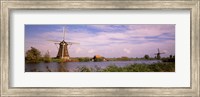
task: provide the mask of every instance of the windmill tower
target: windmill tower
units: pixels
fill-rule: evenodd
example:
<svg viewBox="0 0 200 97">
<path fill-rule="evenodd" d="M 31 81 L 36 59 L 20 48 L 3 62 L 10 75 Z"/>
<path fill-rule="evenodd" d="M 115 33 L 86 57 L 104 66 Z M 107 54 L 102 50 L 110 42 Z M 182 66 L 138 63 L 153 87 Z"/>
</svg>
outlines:
<svg viewBox="0 0 200 97">
<path fill-rule="evenodd" d="M 65 40 L 65 36 L 66 30 L 65 32 L 65 27 L 63 27 L 63 40 L 62 41 L 52 40 L 48 40 L 50 41 L 57 42 L 54 44 L 59 44 L 58 52 L 56 58 L 63 59 L 69 59 L 70 57 L 68 51 L 68 46 L 74 44 L 78 44 L 80 43 L 70 42 L 66 42 Z M 59 42 L 61 43 L 58 43 Z"/>
<path fill-rule="evenodd" d="M 160 53 L 159 47 L 158 49 L 158 53 L 155 53 L 157 59 L 160 59 L 162 57 L 159 55 L 164 54 L 166 53 L 162 52 L 164 53 Z"/>
<path fill-rule="evenodd" d="M 69 59 L 68 46 L 67 41 L 66 43 L 63 39 L 63 41 L 59 43 L 59 49 L 57 54 L 57 58 L 64 59 Z"/>
<path fill-rule="evenodd" d="M 57 58 L 62 59 L 69 59 L 69 55 L 67 46 L 69 45 L 65 42 L 65 29 L 63 26 L 63 42 L 62 40 L 59 44 L 59 47 L 57 55 Z"/>
</svg>

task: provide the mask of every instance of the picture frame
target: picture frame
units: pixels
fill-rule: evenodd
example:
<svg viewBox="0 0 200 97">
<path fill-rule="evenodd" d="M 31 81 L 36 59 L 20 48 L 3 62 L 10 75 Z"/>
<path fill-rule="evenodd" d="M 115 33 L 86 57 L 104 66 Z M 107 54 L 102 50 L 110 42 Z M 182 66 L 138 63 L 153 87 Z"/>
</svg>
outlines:
<svg viewBox="0 0 200 97">
<path fill-rule="evenodd" d="M 26 1 L 22 0 L 15 0 L 11 1 L 7 0 L 2 0 L 1 3 L 1 62 L 1 75 L 0 73 L 1 79 L 1 96 L 60 96 L 200 96 L 200 92 L 199 69 L 199 37 L 199 8 L 200 8 L 199 4 L 199 0 L 190 0 L 192 1 L 178 0 L 171 1 L 165 0 L 141 0 L 143 1 L 136 0 L 130 1 L 132 0 L 126 0 L 122 1 L 114 0 L 105 1 L 103 0 L 99 1 L 95 0 L 74 1 L 70 0 L 54 0 L 56 1 L 51 0 L 47 1 L 29 0 Z M 191 86 L 188 88 L 184 87 L 180 88 L 152 87 L 133 87 L 129 88 L 123 87 L 100 87 L 96 88 L 92 87 L 93 88 L 87 87 L 70 87 L 66 88 L 56 87 L 52 88 L 44 87 L 37 88 L 25 87 L 10 87 L 10 72 L 11 74 L 10 67 L 11 61 L 9 58 L 11 57 L 10 52 L 10 29 L 10 15 L 13 10 L 90 10 L 88 9 L 96 10 L 100 9 L 111 10 L 119 9 L 124 10 L 140 10 L 144 9 L 149 10 L 165 10 L 163 9 L 174 10 L 176 9 L 181 10 L 187 9 L 191 11 L 190 12 L 191 20 L 190 18 L 191 25 L 190 29 L 191 29 L 190 35 L 191 35 L 190 39 L 191 47 L 190 45 L 191 51 L 191 62 L 190 66 L 191 74 Z"/>
</svg>

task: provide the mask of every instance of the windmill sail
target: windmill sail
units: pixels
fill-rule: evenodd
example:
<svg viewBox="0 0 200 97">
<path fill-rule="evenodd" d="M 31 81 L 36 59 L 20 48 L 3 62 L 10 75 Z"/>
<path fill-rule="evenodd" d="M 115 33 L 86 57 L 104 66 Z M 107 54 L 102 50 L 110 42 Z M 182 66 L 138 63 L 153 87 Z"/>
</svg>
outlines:
<svg viewBox="0 0 200 97">
<path fill-rule="evenodd" d="M 158 49 L 158 53 L 155 53 L 157 59 L 161 59 L 161 56 L 159 55 L 164 54 L 166 53 L 160 53 L 159 47 Z"/>
<path fill-rule="evenodd" d="M 63 27 L 63 41 L 59 43 L 59 48 L 57 56 L 57 58 L 64 59 L 69 59 L 69 55 L 67 45 L 68 47 L 68 43 L 66 42 L 65 41 L 65 35 L 66 31 L 65 33 L 65 27 Z"/>
<path fill-rule="evenodd" d="M 46 41 L 56 42 L 60 42 L 62 41 L 54 40 L 48 40 Z"/>
<path fill-rule="evenodd" d="M 79 43 L 73 42 L 66 42 L 65 40 L 66 36 L 65 38 L 66 32 L 66 30 L 64 26 L 63 29 L 63 40 L 62 41 L 54 40 L 49 40 L 47 41 L 56 42 L 55 44 L 59 44 L 57 56 L 57 58 L 62 59 L 69 59 L 68 45 L 76 44 L 80 44 Z"/>
<path fill-rule="evenodd" d="M 63 40 L 65 40 L 65 27 L 63 27 Z"/>
<path fill-rule="evenodd" d="M 71 42 L 65 42 L 69 45 L 75 44 L 79 44 L 81 43 Z"/>
</svg>

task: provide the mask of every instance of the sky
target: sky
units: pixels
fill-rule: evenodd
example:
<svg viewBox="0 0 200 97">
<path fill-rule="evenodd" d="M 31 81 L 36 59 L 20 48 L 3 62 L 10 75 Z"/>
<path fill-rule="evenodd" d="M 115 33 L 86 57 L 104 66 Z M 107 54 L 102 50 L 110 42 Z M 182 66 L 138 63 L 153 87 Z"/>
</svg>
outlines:
<svg viewBox="0 0 200 97">
<path fill-rule="evenodd" d="M 76 42 L 80 44 L 75 44 L 68 46 L 68 49 L 70 57 L 92 57 L 95 55 L 99 55 L 110 58 L 117 57 L 123 57 L 123 56 L 136 58 L 137 57 L 144 57 L 145 53 L 151 57 L 155 57 L 155 53 L 157 53 L 158 47 L 162 53 L 163 52 L 166 54 L 162 54 L 161 57 L 166 57 L 170 55 L 175 55 L 175 24 L 127 24 L 123 25 L 117 24 L 96 24 L 98 25 L 90 24 L 77 24 L 55 25 L 38 25 L 26 24 L 25 27 L 25 52 L 33 47 L 34 47 L 41 51 L 43 56 L 48 50 L 51 57 L 56 57 L 58 50 L 59 45 L 55 44 L 60 42 L 53 42 L 47 40 L 53 40 L 62 41 L 64 36 L 63 32 L 63 28 L 67 29 L 66 30 L 65 39 L 66 42 Z"/>
</svg>

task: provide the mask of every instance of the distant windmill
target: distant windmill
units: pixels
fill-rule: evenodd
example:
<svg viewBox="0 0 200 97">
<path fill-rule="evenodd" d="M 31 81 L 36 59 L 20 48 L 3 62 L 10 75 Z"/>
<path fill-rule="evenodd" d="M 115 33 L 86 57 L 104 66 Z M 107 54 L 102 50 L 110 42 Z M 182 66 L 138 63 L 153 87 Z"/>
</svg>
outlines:
<svg viewBox="0 0 200 97">
<path fill-rule="evenodd" d="M 162 57 L 160 55 L 162 54 L 166 54 L 164 52 L 160 53 L 159 47 L 158 49 L 158 53 L 155 53 L 157 59 L 160 59 Z"/>
<path fill-rule="evenodd" d="M 79 43 L 71 42 L 66 42 L 65 40 L 65 36 L 66 30 L 65 32 L 65 27 L 63 27 L 63 40 L 62 41 L 52 40 L 47 40 L 50 41 L 57 42 L 54 44 L 59 44 L 59 50 L 58 48 L 57 58 L 62 59 L 69 59 L 70 55 L 69 57 L 68 49 L 68 45 L 76 44 L 80 44 Z"/>
</svg>

